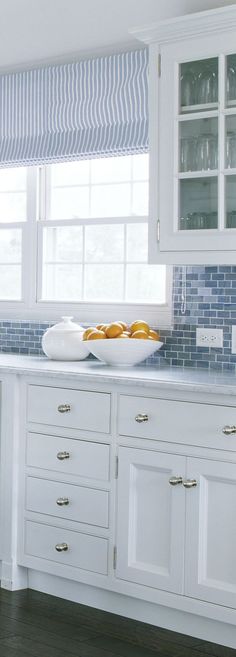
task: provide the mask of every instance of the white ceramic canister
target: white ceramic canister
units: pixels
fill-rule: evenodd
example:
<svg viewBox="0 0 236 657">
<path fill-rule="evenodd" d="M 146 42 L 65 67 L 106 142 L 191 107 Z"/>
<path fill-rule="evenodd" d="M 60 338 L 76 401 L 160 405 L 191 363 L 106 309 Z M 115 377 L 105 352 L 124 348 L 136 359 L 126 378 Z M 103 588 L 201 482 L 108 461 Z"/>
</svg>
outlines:
<svg viewBox="0 0 236 657">
<path fill-rule="evenodd" d="M 85 359 L 88 355 L 89 351 L 82 339 L 84 330 L 80 325 L 72 321 L 73 317 L 63 316 L 61 322 L 47 329 L 42 338 L 42 348 L 47 357 L 54 360 L 69 361 L 77 361 Z"/>
</svg>

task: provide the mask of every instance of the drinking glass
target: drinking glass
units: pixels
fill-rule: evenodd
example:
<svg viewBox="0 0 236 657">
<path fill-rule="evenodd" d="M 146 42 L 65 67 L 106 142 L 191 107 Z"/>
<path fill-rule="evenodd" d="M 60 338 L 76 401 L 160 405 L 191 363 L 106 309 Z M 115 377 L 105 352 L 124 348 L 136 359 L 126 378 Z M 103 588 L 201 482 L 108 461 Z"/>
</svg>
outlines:
<svg viewBox="0 0 236 657">
<path fill-rule="evenodd" d="M 226 141 L 226 167 L 229 168 L 236 168 L 236 133 L 232 132 L 228 132 L 227 134 Z"/>
<path fill-rule="evenodd" d="M 227 86 L 226 84 L 227 92 L 227 100 L 230 101 L 235 101 L 236 103 L 236 65 L 235 65 L 231 63 L 228 67 L 227 72 Z"/>
<path fill-rule="evenodd" d="M 180 79 L 181 87 L 181 105 L 184 106 L 190 106 L 194 104 L 195 100 L 195 88 L 196 78 L 195 74 L 192 69 L 186 69 L 182 74 Z"/>
<path fill-rule="evenodd" d="M 203 68 L 198 75 L 197 84 L 196 97 L 197 95 L 197 103 L 202 105 L 203 104 L 210 104 L 218 102 L 218 76 L 215 70 L 208 66 Z"/>
<path fill-rule="evenodd" d="M 218 140 L 216 136 L 211 134 L 203 134 L 198 137 L 197 141 L 196 152 L 196 166 L 197 170 L 208 170 L 217 169 L 218 165 Z"/>
<path fill-rule="evenodd" d="M 180 170 L 183 172 L 192 171 L 196 170 L 196 139 L 192 137 L 186 137 L 181 139 L 180 160 Z"/>
<path fill-rule="evenodd" d="M 227 212 L 227 228 L 236 228 L 236 211 L 229 211 L 231 212 Z"/>
</svg>

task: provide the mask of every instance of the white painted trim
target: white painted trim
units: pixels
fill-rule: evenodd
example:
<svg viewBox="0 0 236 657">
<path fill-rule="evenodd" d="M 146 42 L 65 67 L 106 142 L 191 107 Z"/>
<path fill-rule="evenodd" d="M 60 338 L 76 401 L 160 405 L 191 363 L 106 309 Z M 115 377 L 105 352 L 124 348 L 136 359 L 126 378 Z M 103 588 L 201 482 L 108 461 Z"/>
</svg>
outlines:
<svg viewBox="0 0 236 657">
<path fill-rule="evenodd" d="M 29 588 L 65 599 L 96 608 L 143 622 L 208 641 L 231 647 L 235 649 L 236 643 L 236 630 L 235 626 L 219 620 L 206 617 L 204 613 L 204 603 L 198 602 L 202 607 L 202 616 L 198 616 L 191 612 L 191 600 L 189 600 L 189 612 L 160 605 L 124 595 L 114 592 L 102 590 L 92 586 L 88 586 L 84 584 L 66 580 L 49 574 L 40 573 L 34 570 L 28 570 Z"/>
<path fill-rule="evenodd" d="M 203 37 L 205 35 L 216 34 L 220 32 L 236 30 L 236 6 L 227 6 L 216 9 L 189 14 L 158 22 L 150 26 L 146 26 L 139 28 L 133 28 L 128 31 L 139 40 L 147 44 L 157 43 L 162 44 L 177 41 L 181 41 L 185 38 Z"/>
</svg>

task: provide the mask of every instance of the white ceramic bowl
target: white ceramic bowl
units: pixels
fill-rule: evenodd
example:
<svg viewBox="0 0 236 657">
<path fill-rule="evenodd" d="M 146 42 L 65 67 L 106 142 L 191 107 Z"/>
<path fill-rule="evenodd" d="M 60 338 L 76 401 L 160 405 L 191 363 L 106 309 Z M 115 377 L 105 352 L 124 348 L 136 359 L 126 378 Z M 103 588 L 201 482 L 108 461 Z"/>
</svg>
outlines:
<svg viewBox="0 0 236 657">
<path fill-rule="evenodd" d="M 121 339 L 104 339 L 86 341 L 86 344 L 91 353 L 100 360 L 110 365 L 117 366 L 130 366 L 138 364 L 161 348 L 163 343 L 159 341 L 155 341 L 130 338 L 125 339 Z"/>
</svg>

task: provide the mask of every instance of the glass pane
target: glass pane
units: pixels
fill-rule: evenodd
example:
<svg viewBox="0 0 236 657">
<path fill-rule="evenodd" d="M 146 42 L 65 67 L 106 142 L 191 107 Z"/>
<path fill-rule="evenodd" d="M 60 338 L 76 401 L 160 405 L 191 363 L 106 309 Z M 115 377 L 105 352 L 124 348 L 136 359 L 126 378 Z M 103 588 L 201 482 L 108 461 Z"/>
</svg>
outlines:
<svg viewBox="0 0 236 657">
<path fill-rule="evenodd" d="M 183 172 L 192 171 L 213 170 L 218 168 L 218 121 L 216 117 L 211 119 L 204 119 L 180 122 L 180 171 Z"/>
<path fill-rule="evenodd" d="M 126 255 L 127 261 L 132 262 L 132 261 L 139 262 L 147 262 L 148 256 L 148 224 L 128 224 L 126 232 Z"/>
<path fill-rule="evenodd" d="M 211 109 L 218 106 L 218 58 L 211 58 L 202 60 L 184 63 L 180 67 L 180 104 L 182 112 Z"/>
<path fill-rule="evenodd" d="M 149 176 L 149 156 L 148 154 L 145 154 L 141 155 L 134 155 L 133 158 L 133 180 L 148 180 Z"/>
<path fill-rule="evenodd" d="M 218 204 L 218 183 L 217 178 L 213 177 L 208 178 L 200 178 L 184 180 L 180 180 L 180 230 L 200 230 L 217 228 L 218 224 L 218 212 L 217 208 Z"/>
<path fill-rule="evenodd" d="M 17 229 L 2 229 L 0 232 L 0 264 L 8 263 L 21 263 L 21 251 L 22 235 L 21 230 Z"/>
<path fill-rule="evenodd" d="M 90 162 L 87 160 L 82 161 L 71 162 L 56 164 L 51 166 L 51 183 L 52 187 L 64 187 L 68 186 L 88 184 L 89 182 L 89 172 Z"/>
<path fill-rule="evenodd" d="M 126 301 L 142 302 L 165 303 L 166 278 L 166 270 L 165 266 L 157 265 L 127 265 L 126 294 Z"/>
<path fill-rule="evenodd" d="M 133 188 L 132 209 L 132 215 L 139 216 L 146 216 L 148 213 L 148 183 L 137 182 L 133 184 Z"/>
<path fill-rule="evenodd" d="M 87 300 L 96 302 L 103 301 L 120 301 L 123 299 L 124 271 L 123 265 L 108 265 L 98 264 L 96 265 L 85 265 L 85 297 Z"/>
<path fill-rule="evenodd" d="M 226 211 L 226 228 L 236 228 L 236 176 L 227 176 L 225 180 L 225 185 Z"/>
<path fill-rule="evenodd" d="M 118 157 L 102 158 L 91 160 L 91 184 L 105 183 L 120 182 L 127 181 L 131 179 L 131 156 L 116 156 Z"/>
<path fill-rule="evenodd" d="M 70 219 L 85 218 L 89 216 L 89 186 L 82 187 L 53 188 L 51 194 L 51 210 L 49 218 L 53 220 L 58 219 Z"/>
<path fill-rule="evenodd" d="M 16 168 L 0 169 L 0 192 L 13 191 L 22 191 L 26 190 L 27 178 L 27 169 L 23 167 L 18 167 Z"/>
<path fill-rule="evenodd" d="M 0 264 L 0 300 L 21 300 L 21 294 L 22 296 L 21 287 L 21 265 L 12 265 Z"/>
<path fill-rule="evenodd" d="M 124 225 L 108 225 L 90 226 L 85 228 L 85 260 L 88 262 L 93 262 L 102 263 L 107 261 L 110 262 L 119 262 L 124 260 Z"/>
<path fill-rule="evenodd" d="M 225 168 L 236 168 L 236 116 L 227 116 L 226 119 L 226 131 L 225 152 Z"/>
<path fill-rule="evenodd" d="M 43 300 L 62 301 L 77 301 L 81 300 L 82 294 L 82 265 L 74 265 L 76 264 L 65 265 L 43 264 L 42 296 Z"/>
<path fill-rule="evenodd" d="M 25 221 L 26 219 L 26 193 L 22 192 L 0 192 L 0 222 L 5 223 Z"/>
<path fill-rule="evenodd" d="M 44 228 L 43 233 L 43 262 L 66 262 L 70 263 L 77 262 L 82 262 L 83 254 L 83 230 L 82 226 L 73 226 L 69 227 Z"/>
<path fill-rule="evenodd" d="M 131 187 L 130 183 L 124 184 L 96 185 L 91 188 L 91 217 L 118 217 L 129 216 L 131 212 Z"/>
<path fill-rule="evenodd" d="M 226 88 L 226 100 L 227 106 L 232 106 L 236 105 L 236 56 L 234 53 L 233 55 L 229 55 L 227 58 L 227 65 Z"/>
</svg>

